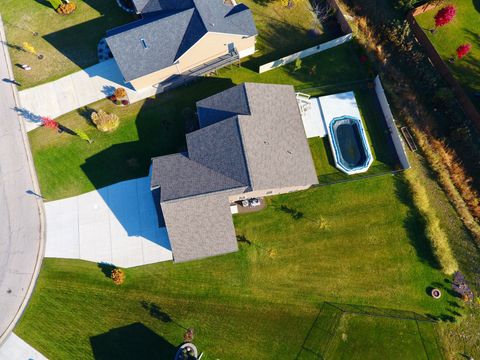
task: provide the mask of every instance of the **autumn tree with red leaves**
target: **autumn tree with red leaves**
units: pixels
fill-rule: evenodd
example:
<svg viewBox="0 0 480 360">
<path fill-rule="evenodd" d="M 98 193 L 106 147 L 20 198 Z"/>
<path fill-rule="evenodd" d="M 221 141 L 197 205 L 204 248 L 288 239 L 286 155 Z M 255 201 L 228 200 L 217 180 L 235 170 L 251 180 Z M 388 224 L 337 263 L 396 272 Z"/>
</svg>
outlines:
<svg viewBox="0 0 480 360">
<path fill-rule="evenodd" d="M 42 117 L 41 120 L 42 126 L 53 129 L 58 130 L 59 126 L 58 122 L 48 117 Z"/>
<path fill-rule="evenodd" d="M 434 17 L 435 23 L 435 28 L 441 27 L 446 25 L 451 22 L 454 18 L 456 14 L 456 10 L 455 6 L 451 5 L 447 5 L 439 10 Z"/>
<path fill-rule="evenodd" d="M 472 47 L 472 45 L 468 43 L 467 43 L 459 46 L 456 50 L 456 52 L 458 59 L 460 59 L 467 55 L 470 51 Z"/>
</svg>

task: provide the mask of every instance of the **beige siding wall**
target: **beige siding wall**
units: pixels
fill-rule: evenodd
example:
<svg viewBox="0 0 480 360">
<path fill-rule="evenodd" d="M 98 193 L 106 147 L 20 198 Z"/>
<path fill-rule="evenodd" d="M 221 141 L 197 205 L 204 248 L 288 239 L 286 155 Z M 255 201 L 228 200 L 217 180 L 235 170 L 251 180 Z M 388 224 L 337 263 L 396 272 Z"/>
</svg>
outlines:
<svg viewBox="0 0 480 360">
<path fill-rule="evenodd" d="M 246 192 L 238 195 L 233 195 L 229 197 L 229 201 L 232 203 L 236 201 L 252 198 L 270 196 L 282 194 L 298 191 L 305 190 L 311 187 L 310 184 L 309 186 L 305 186 L 287 187 L 278 189 L 274 189 L 257 191 Z"/>
<path fill-rule="evenodd" d="M 135 89 L 140 89 L 155 85 L 165 80 L 171 76 L 179 73 L 177 70 L 177 65 L 172 66 L 168 67 L 137 79 L 133 80 L 130 82 Z"/>
<path fill-rule="evenodd" d="M 249 48 L 255 45 L 255 37 L 253 36 L 242 40 L 242 36 L 216 33 L 207 33 L 203 38 L 199 40 L 195 46 L 194 46 L 179 58 L 179 65 L 181 72 L 188 70 L 205 62 L 226 54 L 228 53 L 228 43 L 234 43 L 238 51 L 241 51 Z"/>
<path fill-rule="evenodd" d="M 140 78 L 135 79 L 130 82 L 135 89 L 140 89 L 155 85 L 167 79 L 171 76 L 184 72 L 215 58 L 224 55 L 228 52 L 228 43 L 234 43 L 236 48 L 239 52 L 251 48 L 255 46 L 255 36 L 243 39 L 242 36 L 216 33 L 207 33 L 204 37 L 199 40 L 190 50 L 180 57 L 177 64 L 150 74 Z"/>
</svg>

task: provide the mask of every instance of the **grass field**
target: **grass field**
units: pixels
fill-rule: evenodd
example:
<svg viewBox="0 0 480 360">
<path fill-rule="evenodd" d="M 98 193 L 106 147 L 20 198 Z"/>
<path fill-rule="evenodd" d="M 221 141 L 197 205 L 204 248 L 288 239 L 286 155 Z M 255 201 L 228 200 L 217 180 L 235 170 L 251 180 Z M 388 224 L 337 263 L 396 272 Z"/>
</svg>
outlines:
<svg viewBox="0 0 480 360">
<path fill-rule="evenodd" d="M 298 87 L 340 83 L 362 79 L 366 76 L 365 71 L 356 61 L 356 54 L 349 43 L 305 60 L 303 68 L 294 73 L 289 66 L 270 71 L 261 75 L 245 67 L 221 70 L 218 78 L 207 78 L 190 85 L 126 107 L 117 107 L 109 101 L 104 100 L 56 119 L 63 125 L 71 129 L 82 129 L 94 139 L 92 145 L 66 133 L 60 134 L 42 127 L 28 133 L 42 193 L 48 200 L 63 198 L 83 193 L 124 180 L 147 175 L 151 157 L 176 152 L 185 148 L 185 109 L 195 110 L 195 102 L 201 99 L 244 81 L 292 84 Z M 91 110 L 100 108 L 118 114 L 121 120 L 121 125 L 115 132 L 106 134 L 98 132 L 88 119 Z M 318 64 L 319 68 L 324 64 L 328 71 L 318 71 L 315 76 L 308 75 L 313 64 Z M 324 88 L 324 91 L 331 92 L 338 90 L 332 86 Z M 338 66 L 330 67 L 335 61 Z"/>
<path fill-rule="evenodd" d="M 480 0 L 451 0 L 450 3 L 456 6 L 457 12 L 456 18 L 449 25 L 439 28 L 434 35 L 428 30 L 434 28 L 434 16 L 437 10 L 433 10 L 420 15 L 416 17 L 419 24 L 424 28 L 426 33 L 438 52 L 471 97 L 474 104 L 480 109 L 480 104 L 479 97 L 473 94 L 480 92 Z M 456 61 L 452 64 L 447 60 L 455 55 L 456 48 L 463 43 L 469 43 L 473 46 L 471 51 L 465 58 Z"/>
<path fill-rule="evenodd" d="M 370 168 L 366 173 L 354 175 L 347 175 L 336 168 L 329 142 L 327 137 L 319 138 L 310 138 L 309 141 L 310 148 L 320 184 L 326 184 L 339 181 L 344 181 L 377 174 L 383 174 L 396 169 L 399 164 L 398 158 L 386 135 L 388 130 L 385 122 L 375 104 L 374 92 L 365 85 L 356 88 L 355 95 L 361 114 L 363 123 L 367 137 L 374 160 Z"/>
<path fill-rule="evenodd" d="M 75 0 L 78 9 L 71 15 L 63 16 L 56 13 L 47 0 L 2 0 L 1 9 L 7 36 L 7 41 L 11 45 L 9 49 L 13 64 L 29 64 L 33 69 L 27 72 L 14 65 L 14 75 L 16 80 L 22 84 L 21 89 L 51 81 L 97 63 L 98 62 L 97 49 L 98 42 L 105 36 L 106 30 L 132 21 L 134 17 L 120 9 L 113 0 Z M 39 60 L 33 55 L 21 50 L 24 41 L 33 45 L 38 53 L 44 55 L 44 60 Z M 38 32 L 38 36 L 33 36 L 32 32 Z"/>
<path fill-rule="evenodd" d="M 428 318 L 412 312 L 364 306 L 326 303 L 322 305 L 315 321 L 311 327 L 299 353 L 298 360 L 331 359 L 426 359 L 442 359 L 443 356 L 435 323 Z"/>
<path fill-rule="evenodd" d="M 423 224 L 410 204 L 409 196 L 401 177 L 385 176 L 371 179 L 319 188 L 270 198 L 266 209 L 262 212 L 234 217 L 237 234 L 244 235 L 251 243 L 241 242 L 239 253 L 182 264 L 162 263 L 127 270 L 127 281 L 122 287 L 115 287 L 96 264 L 80 261 L 46 259 L 30 304 L 15 332 L 51 359 L 73 358 L 78 359 L 170 358 L 186 327 L 193 326 L 197 332 L 196 343 L 205 354 L 204 359 L 293 359 L 299 352 L 324 301 L 375 306 L 407 310 L 444 317 L 458 310 L 455 299 L 446 292 L 440 301 L 434 300 L 426 293 L 431 286 L 445 286 L 444 278 L 438 271 L 427 242 L 423 235 Z M 364 324 L 356 334 L 354 326 L 347 332 L 356 347 L 364 336 L 366 341 L 377 341 L 378 350 L 387 345 L 382 342 L 387 336 L 376 331 L 387 328 L 397 338 L 396 331 L 387 324 L 375 323 L 370 327 Z M 281 205 L 300 212 L 304 215 L 293 218 Z"/>
<path fill-rule="evenodd" d="M 104 37 L 107 30 L 133 21 L 135 17 L 123 11 L 116 5 L 115 0 L 76 0 L 77 10 L 69 16 L 58 15 L 46 0 L 2 0 L 2 14 L 6 29 L 13 64 L 29 64 L 33 69 L 27 72 L 15 65 L 14 72 L 16 80 L 22 84 L 22 89 L 54 80 L 97 63 L 97 44 Z M 243 0 L 252 10 L 259 33 L 257 40 L 257 52 L 252 58 L 250 65 L 257 68 L 261 64 L 330 39 L 337 34 L 334 30 L 326 33 L 313 17 L 308 0 L 298 0 L 294 8 L 289 9 L 278 3 L 261 4 L 254 0 Z M 34 46 L 37 52 L 44 55 L 44 60 L 39 60 L 33 55 L 21 50 L 24 41 Z M 316 35 L 308 35 L 311 29 L 316 29 Z M 38 32 L 38 36 L 33 36 L 32 32 Z"/>
</svg>

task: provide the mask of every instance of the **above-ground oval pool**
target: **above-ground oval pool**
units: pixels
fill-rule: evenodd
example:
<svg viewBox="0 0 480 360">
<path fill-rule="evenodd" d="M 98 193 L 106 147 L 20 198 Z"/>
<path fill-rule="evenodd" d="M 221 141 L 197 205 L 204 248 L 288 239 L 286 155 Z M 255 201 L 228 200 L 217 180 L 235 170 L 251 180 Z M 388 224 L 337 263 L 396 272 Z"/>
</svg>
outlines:
<svg viewBox="0 0 480 360">
<path fill-rule="evenodd" d="M 341 116 L 333 119 L 329 124 L 330 142 L 336 166 L 340 170 L 350 175 L 365 172 L 367 171 L 373 161 L 373 157 L 366 136 L 361 120 L 350 116 Z"/>
</svg>

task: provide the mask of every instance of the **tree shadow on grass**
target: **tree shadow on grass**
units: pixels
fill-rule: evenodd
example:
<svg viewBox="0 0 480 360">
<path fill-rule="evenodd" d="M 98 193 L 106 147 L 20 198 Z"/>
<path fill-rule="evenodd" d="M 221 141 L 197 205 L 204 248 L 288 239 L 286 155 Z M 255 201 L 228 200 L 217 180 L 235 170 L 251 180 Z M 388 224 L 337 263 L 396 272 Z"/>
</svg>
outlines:
<svg viewBox="0 0 480 360">
<path fill-rule="evenodd" d="M 95 360 L 105 360 L 156 359 L 173 359 L 176 353 L 177 347 L 173 345 L 140 322 L 136 322 L 126 326 L 112 329 L 105 333 L 90 337 L 90 342 L 92 349 Z"/>
<path fill-rule="evenodd" d="M 425 234 L 426 226 L 425 220 L 414 205 L 411 191 L 405 180 L 399 176 L 394 176 L 395 182 L 396 194 L 400 201 L 408 207 L 409 209 L 406 219 L 404 221 L 404 227 L 407 233 L 410 242 L 413 246 L 419 259 L 433 268 L 440 269 L 438 261 L 434 255 L 430 242 Z"/>
<path fill-rule="evenodd" d="M 143 300 L 140 303 L 143 309 L 144 308 L 148 312 L 150 316 L 161 321 L 165 323 L 172 323 L 185 330 L 187 330 L 187 328 L 185 327 L 173 320 L 171 316 L 160 308 L 157 304 Z"/>
<path fill-rule="evenodd" d="M 112 271 L 117 267 L 114 265 L 109 263 L 101 262 L 97 264 L 97 265 L 102 272 L 107 278 L 111 278 L 111 275 Z"/>
</svg>

